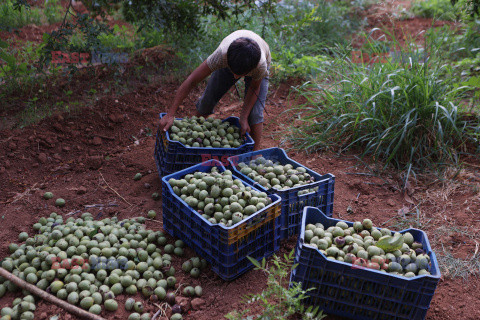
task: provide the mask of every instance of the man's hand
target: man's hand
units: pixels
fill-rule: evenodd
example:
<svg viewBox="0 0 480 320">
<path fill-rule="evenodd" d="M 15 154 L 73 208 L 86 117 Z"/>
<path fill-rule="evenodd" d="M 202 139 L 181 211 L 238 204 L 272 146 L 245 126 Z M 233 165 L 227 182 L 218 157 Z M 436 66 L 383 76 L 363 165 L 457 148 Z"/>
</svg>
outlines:
<svg viewBox="0 0 480 320">
<path fill-rule="evenodd" d="M 159 130 L 163 130 L 165 132 L 171 127 L 174 121 L 174 116 L 172 115 L 166 114 L 160 121 L 159 126 Z"/>
<path fill-rule="evenodd" d="M 250 127 L 248 123 L 248 119 L 240 119 L 241 132 L 241 136 L 244 137 L 248 131 L 249 134 L 250 132 Z"/>
</svg>

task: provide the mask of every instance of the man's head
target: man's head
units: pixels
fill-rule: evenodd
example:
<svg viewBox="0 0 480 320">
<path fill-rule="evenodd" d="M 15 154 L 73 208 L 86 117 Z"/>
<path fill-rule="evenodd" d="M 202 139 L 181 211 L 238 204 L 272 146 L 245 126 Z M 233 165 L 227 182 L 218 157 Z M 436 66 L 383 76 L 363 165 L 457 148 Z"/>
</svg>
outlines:
<svg viewBox="0 0 480 320">
<path fill-rule="evenodd" d="M 230 69 L 234 74 L 243 76 L 247 74 L 257 66 L 260 60 L 261 55 L 261 51 L 259 45 L 253 40 L 245 37 L 241 37 L 232 42 L 229 47 L 227 53 L 227 62 Z"/>
</svg>

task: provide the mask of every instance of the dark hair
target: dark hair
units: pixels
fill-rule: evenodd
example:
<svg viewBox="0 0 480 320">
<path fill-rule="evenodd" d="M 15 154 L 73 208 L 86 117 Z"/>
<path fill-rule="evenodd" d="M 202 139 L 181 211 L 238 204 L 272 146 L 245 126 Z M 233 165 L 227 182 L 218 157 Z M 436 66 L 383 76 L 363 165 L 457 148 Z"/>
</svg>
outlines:
<svg viewBox="0 0 480 320">
<path fill-rule="evenodd" d="M 259 45 L 253 40 L 249 38 L 244 37 L 240 37 L 231 43 L 228 48 L 227 55 L 227 62 L 229 67 L 234 74 L 239 75 L 244 75 L 248 73 L 256 67 L 260 61 L 261 53 Z"/>
</svg>

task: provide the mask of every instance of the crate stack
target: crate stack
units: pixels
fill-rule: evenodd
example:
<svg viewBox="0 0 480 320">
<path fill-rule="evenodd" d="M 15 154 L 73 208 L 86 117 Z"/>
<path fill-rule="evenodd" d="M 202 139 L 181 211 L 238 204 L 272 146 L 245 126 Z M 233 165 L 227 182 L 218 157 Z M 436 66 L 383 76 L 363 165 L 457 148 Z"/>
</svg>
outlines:
<svg viewBox="0 0 480 320">
<path fill-rule="evenodd" d="M 409 232 L 420 242 L 431 260 L 430 275 L 417 275 L 411 279 L 371 269 L 356 268 L 351 264 L 327 258 L 320 250 L 305 244 L 304 233 L 306 224 L 322 223 L 327 228 L 342 220 L 332 219 L 333 208 L 335 176 L 331 174 L 320 174 L 289 158 L 284 150 L 277 148 L 266 149 L 253 152 L 254 142 L 248 134 L 244 144 L 237 148 L 192 148 L 170 138 L 169 132 L 157 132 L 154 156 L 162 183 L 163 215 L 164 228 L 169 234 L 182 240 L 210 263 L 214 272 L 227 281 L 235 279 L 253 267 L 248 256 L 258 260 L 273 255 L 280 247 L 282 239 L 298 236 L 295 254 L 296 267 L 291 274 L 291 282 L 301 283 L 303 289 L 308 290 L 305 304 L 318 306 L 328 314 L 333 314 L 355 319 L 424 319 L 440 277 L 437 261 L 424 232 L 414 229 L 400 231 Z M 215 166 L 220 173 L 228 169 L 233 172 L 233 177 L 252 189 L 266 193 L 273 202 L 249 217 L 229 227 L 221 224 L 212 224 L 174 192 L 169 183 L 170 179 L 182 179 L 185 175 L 197 172 L 209 172 Z M 260 157 L 285 166 L 289 164 L 294 168 L 300 167 L 313 178 L 310 183 L 283 190 L 267 189 L 241 172 L 240 163 L 248 164 Z M 231 117 L 224 120 L 240 128 L 238 118 Z M 352 222 L 345 221 L 350 227 Z"/>
</svg>

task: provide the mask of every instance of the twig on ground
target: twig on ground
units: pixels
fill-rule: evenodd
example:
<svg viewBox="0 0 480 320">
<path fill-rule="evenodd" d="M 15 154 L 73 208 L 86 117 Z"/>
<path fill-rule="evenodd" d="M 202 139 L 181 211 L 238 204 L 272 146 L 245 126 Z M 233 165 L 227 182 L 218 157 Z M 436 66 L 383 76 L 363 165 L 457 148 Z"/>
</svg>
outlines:
<svg viewBox="0 0 480 320">
<path fill-rule="evenodd" d="M 68 216 L 73 215 L 82 211 L 83 210 L 74 210 L 76 211 L 72 211 L 66 214 L 66 216 Z"/>
<path fill-rule="evenodd" d="M 156 320 L 158 316 L 162 313 L 162 309 L 158 309 L 158 311 L 153 315 L 152 320 Z"/>
<path fill-rule="evenodd" d="M 145 218 L 145 220 L 154 222 L 158 223 L 162 223 L 163 225 L 163 222 L 159 220 L 152 219 L 148 218 Z"/>
<path fill-rule="evenodd" d="M 115 137 L 111 137 L 97 134 L 94 136 L 96 136 L 103 139 L 114 141 L 115 139 Z"/>
<path fill-rule="evenodd" d="M 118 204 L 114 203 L 109 203 L 107 204 L 100 204 L 84 205 L 84 207 L 85 209 L 97 207 L 101 208 L 108 207 L 118 207 Z M 73 215 L 82 211 L 83 210 L 77 210 L 70 212 L 65 215 L 68 216 Z"/>
<path fill-rule="evenodd" d="M 81 309 L 58 298 L 46 292 L 31 284 L 26 282 L 12 274 L 6 270 L 0 267 L 0 276 L 4 277 L 22 289 L 26 290 L 40 298 L 53 304 L 82 319 L 93 320 L 106 320 L 99 316 L 93 314 Z"/>
<path fill-rule="evenodd" d="M 350 175 L 357 175 L 372 176 L 377 176 L 374 174 L 369 173 L 365 173 L 359 172 L 360 173 L 350 172 L 344 172 L 345 174 Z"/>
<path fill-rule="evenodd" d="M 85 208 L 102 207 L 100 208 L 107 207 L 118 207 L 118 204 L 114 203 L 109 203 L 107 204 L 100 204 L 84 205 Z"/>
<path fill-rule="evenodd" d="M 119 197 L 125 202 L 129 205 L 132 206 L 134 206 L 130 203 L 123 197 L 114 189 L 109 185 L 103 176 L 104 175 L 100 172 L 99 171 L 100 175 L 105 183 L 109 189 L 110 189 Z"/>
<path fill-rule="evenodd" d="M 160 313 L 161 314 L 166 317 L 166 313 L 164 309 L 164 307 L 165 307 L 169 305 L 164 302 L 162 305 L 156 304 L 158 303 L 153 303 L 153 305 L 160 309 L 154 314 L 154 316 L 150 319 L 152 320 L 156 320 L 159 315 L 160 317 Z"/>
<path fill-rule="evenodd" d="M 385 225 L 392 220 L 397 218 L 399 217 L 395 216 L 391 218 L 384 222 L 385 223 L 380 224 L 380 226 L 384 226 Z"/>
<path fill-rule="evenodd" d="M 30 191 L 34 190 L 34 189 L 37 184 L 36 182 L 31 188 L 29 188 L 22 193 L 17 193 L 17 195 L 11 199 L 8 200 L 4 202 L 1 202 L 1 204 L 14 203 L 20 200 L 28 194 L 30 193 Z"/>
</svg>

